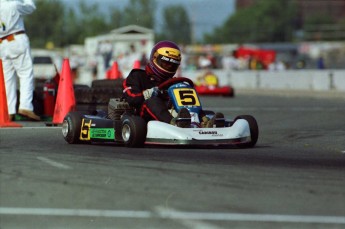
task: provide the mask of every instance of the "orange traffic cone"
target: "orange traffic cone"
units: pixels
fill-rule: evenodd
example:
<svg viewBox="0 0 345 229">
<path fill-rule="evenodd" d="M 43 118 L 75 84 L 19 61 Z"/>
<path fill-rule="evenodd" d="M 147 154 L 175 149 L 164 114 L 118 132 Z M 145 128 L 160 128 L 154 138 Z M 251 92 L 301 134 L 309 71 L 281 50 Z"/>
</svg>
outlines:
<svg viewBox="0 0 345 229">
<path fill-rule="evenodd" d="M 2 61 L 0 58 L 0 127 L 21 127 L 23 126 L 14 122 L 11 122 L 8 112 L 8 109 L 6 91 L 4 77 L 3 70 Z"/>
<path fill-rule="evenodd" d="M 122 78 L 122 72 L 119 70 L 118 63 L 115 61 L 113 64 L 111 69 L 109 71 L 108 69 L 107 75 L 107 79 L 118 79 Z"/>
<path fill-rule="evenodd" d="M 68 59 L 64 59 L 61 72 L 58 89 L 57 95 L 54 112 L 52 124 L 60 124 L 62 123 L 64 118 L 68 113 L 68 112 L 76 110 L 75 109 L 75 104 L 76 106 L 73 84 L 72 79 L 72 75 L 70 66 L 69 61 Z"/>
<path fill-rule="evenodd" d="M 134 62 L 133 69 L 140 69 L 141 67 L 140 61 L 138 60 L 137 60 Z"/>
</svg>

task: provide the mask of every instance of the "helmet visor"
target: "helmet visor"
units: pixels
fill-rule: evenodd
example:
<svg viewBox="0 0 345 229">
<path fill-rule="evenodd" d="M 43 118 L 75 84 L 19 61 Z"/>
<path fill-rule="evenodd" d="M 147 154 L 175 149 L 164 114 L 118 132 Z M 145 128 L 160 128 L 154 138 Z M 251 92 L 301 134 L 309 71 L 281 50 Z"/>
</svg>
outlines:
<svg viewBox="0 0 345 229">
<path fill-rule="evenodd" d="M 177 59 L 170 58 L 163 55 L 158 55 L 158 58 L 156 58 L 156 64 L 163 69 L 169 72 L 174 73 L 176 72 L 180 64 L 180 61 L 176 60 Z"/>
</svg>

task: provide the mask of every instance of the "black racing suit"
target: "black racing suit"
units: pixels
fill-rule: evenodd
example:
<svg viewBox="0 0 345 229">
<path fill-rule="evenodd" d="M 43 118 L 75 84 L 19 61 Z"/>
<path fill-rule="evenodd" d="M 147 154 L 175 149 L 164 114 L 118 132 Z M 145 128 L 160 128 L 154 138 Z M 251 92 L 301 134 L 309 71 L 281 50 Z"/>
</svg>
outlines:
<svg viewBox="0 0 345 229">
<path fill-rule="evenodd" d="M 164 122 L 169 123 L 173 117 L 168 111 L 169 107 L 168 106 L 169 102 L 166 96 L 153 96 L 145 101 L 143 94 L 143 91 L 150 88 L 158 86 L 157 82 L 151 77 L 147 74 L 145 70 L 139 69 L 133 69 L 123 83 L 123 93 L 124 97 L 129 104 L 131 106 L 135 108 L 137 113 L 147 121 L 154 120 L 158 120 Z"/>
</svg>

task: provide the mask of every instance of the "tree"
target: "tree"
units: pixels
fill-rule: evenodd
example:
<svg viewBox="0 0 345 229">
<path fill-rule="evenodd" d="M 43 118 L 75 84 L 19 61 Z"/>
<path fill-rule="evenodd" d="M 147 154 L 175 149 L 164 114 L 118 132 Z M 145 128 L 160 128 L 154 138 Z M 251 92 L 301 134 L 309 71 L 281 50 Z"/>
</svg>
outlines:
<svg viewBox="0 0 345 229">
<path fill-rule="evenodd" d="M 65 14 L 64 20 L 63 22 L 63 26 L 61 27 L 61 31 L 63 35 L 61 46 L 62 47 L 71 44 L 77 44 L 79 39 L 79 37 L 82 32 L 82 28 L 80 27 L 80 23 L 78 22 L 78 18 L 75 11 L 71 9 L 69 9 Z"/>
<path fill-rule="evenodd" d="M 212 34 L 206 34 L 204 40 L 209 43 L 229 43 L 233 42 L 237 43 L 250 42 L 274 42 L 291 41 L 293 38 L 294 20 L 297 16 L 297 9 L 295 0 L 286 1 L 268 0 L 263 1 L 258 1 L 251 7 L 246 8 L 237 11 L 234 15 L 230 16 L 222 26 L 215 29 Z"/>
<path fill-rule="evenodd" d="M 120 10 L 114 7 L 113 7 L 111 8 L 110 9 L 110 21 L 111 29 L 119 28 L 120 27 L 123 25 L 124 25 L 123 14 Z"/>
<path fill-rule="evenodd" d="M 65 9 L 63 4 L 58 0 L 36 0 L 36 11 L 26 19 L 30 22 L 26 24 L 26 28 L 31 40 L 32 47 L 39 48 L 44 48 L 48 43 L 52 42 L 55 46 L 62 47 L 71 44 L 83 44 L 85 37 L 98 35 L 109 31 L 111 27 L 110 22 L 108 22 L 100 11 L 97 4 L 87 5 L 81 1 L 78 2 L 77 10 L 73 9 Z"/>
<path fill-rule="evenodd" d="M 77 43 L 83 43 L 86 36 L 87 37 L 94 36 L 100 34 L 110 32 L 108 31 L 112 29 L 110 25 L 110 22 L 105 19 L 109 17 L 104 17 L 104 13 L 100 12 L 98 5 L 99 4 L 86 5 L 84 1 L 83 3 L 81 0 L 79 2 L 79 8 L 78 6 L 80 13 L 78 19 L 77 17 L 77 22 L 79 33 L 77 37 L 78 37 Z"/>
<path fill-rule="evenodd" d="M 99 9 L 98 4 L 86 5 L 83 1 L 79 0 L 77 10 L 73 9 L 68 9 L 64 16 L 64 20 L 62 30 L 64 36 L 62 40 L 62 44 L 63 46 L 71 44 L 82 44 L 86 37 L 95 36 L 99 34 L 105 33 L 109 31 L 110 27 L 109 22 L 105 18 L 102 13 Z"/>
<path fill-rule="evenodd" d="M 155 0 L 130 0 L 129 4 L 125 7 L 123 14 L 122 13 L 123 21 L 122 26 L 133 24 L 149 28 L 154 28 L 154 15 L 156 4 Z"/>
<path fill-rule="evenodd" d="M 344 38 L 344 36 L 340 36 L 338 38 L 338 34 L 341 35 L 342 32 L 341 27 L 341 20 L 338 25 L 332 18 L 330 15 L 324 14 L 315 14 L 307 17 L 303 25 L 304 35 L 304 39 L 309 40 L 331 40 L 339 38 Z"/>
<path fill-rule="evenodd" d="M 163 14 L 164 21 L 163 22 L 163 27 L 161 32 L 158 36 L 159 40 L 171 40 L 177 43 L 188 44 L 192 43 L 191 42 L 191 23 L 188 14 L 183 6 L 179 5 L 174 5 L 164 9 Z"/>
<path fill-rule="evenodd" d="M 37 10 L 29 16 L 25 18 L 26 22 L 25 26 L 28 34 L 30 38 L 31 43 L 33 47 L 45 47 L 48 42 L 52 42 L 56 45 L 60 47 L 63 36 L 61 29 L 63 27 L 64 9 L 63 5 L 59 1 L 55 0 L 45 1 L 47 0 L 37 0 L 36 3 Z"/>
<path fill-rule="evenodd" d="M 149 28 L 155 28 L 155 20 L 156 0 L 131 0 L 125 8 L 121 11 L 116 8 L 110 8 L 108 16 L 104 16 L 106 12 L 101 12 L 97 4 L 88 5 L 81 0 L 79 0 L 77 7 L 73 8 L 67 8 L 58 0 L 36 0 L 37 10 L 31 15 L 26 18 L 31 22 L 26 24 L 28 33 L 31 38 L 32 47 L 37 48 L 45 48 L 48 42 L 52 42 L 57 47 L 63 47 L 72 44 L 83 44 L 86 37 L 100 35 L 98 34 L 107 33 L 112 29 L 131 24 L 135 24 L 141 26 Z M 191 37 L 191 24 L 186 10 L 181 6 L 176 5 L 163 10 L 164 14 L 163 31 L 157 36 L 163 39 L 168 39 L 173 40 L 178 43 L 182 43 L 186 44 L 190 43 Z"/>
</svg>

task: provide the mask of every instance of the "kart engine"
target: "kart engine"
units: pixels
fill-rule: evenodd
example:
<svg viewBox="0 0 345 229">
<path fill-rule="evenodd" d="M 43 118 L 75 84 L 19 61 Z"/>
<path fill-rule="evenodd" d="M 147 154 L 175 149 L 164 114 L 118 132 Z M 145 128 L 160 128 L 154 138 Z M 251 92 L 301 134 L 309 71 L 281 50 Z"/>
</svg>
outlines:
<svg viewBox="0 0 345 229">
<path fill-rule="evenodd" d="M 119 98 L 113 98 L 109 100 L 108 109 L 108 117 L 113 120 L 121 120 L 121 116 L 126 112 L 129 113 L 133 113 L 133 108 L 131 108 L 127 102 L 123 99 Z"/>
</svg>

